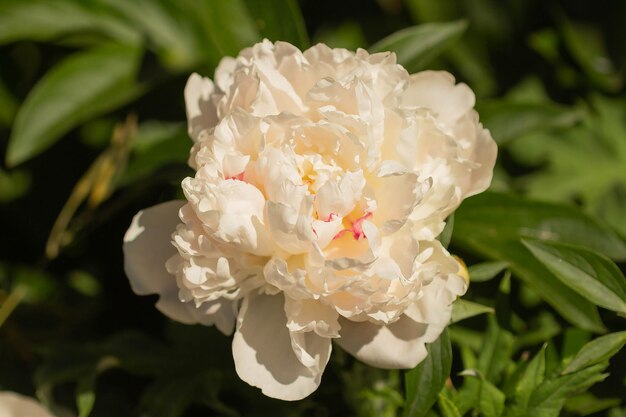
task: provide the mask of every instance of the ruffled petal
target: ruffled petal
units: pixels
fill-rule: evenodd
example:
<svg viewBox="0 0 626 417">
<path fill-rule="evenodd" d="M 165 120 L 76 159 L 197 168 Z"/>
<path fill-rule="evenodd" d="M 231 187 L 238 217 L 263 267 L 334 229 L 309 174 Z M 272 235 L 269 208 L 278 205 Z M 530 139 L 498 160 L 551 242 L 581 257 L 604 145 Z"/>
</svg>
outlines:
<svg viewBox="0 0 626 417">
<path fill-rule="evenodd" d="M 174 276 L 167 272 L 165 264 L 167 260 L 178 252 L 172 244 L 171 236 L 179 222 L 178 212 L 185 202 L 179 201 L 169 201 L 141 211 L 135 215 L 130 226 L 125 235 L 123 248 L 125 271 L 134 292 L 139 295 L 159 294 L 160 298 L 156 306 L 162 313 L 174 320 L 187 324 L 195 324 L 199 323 L 207 325 L 217 324 L 218 328 L 225 334 L 231 334 L 234 326 L 234 319 L 236 314 L 233 303 L 227 300 L 211 303 L 206 303 L 197 308 L 192 302 L 182 303 L 178 297 L 179 289 Z"/>
<path fill-rule="evenodd" d="M 214 84 L 210 79 L 203 77 L 194 72 L 189 78 L 185 87 L 184 93 L 188 123 L 188 134 L 196 141 L 201 131 L 214 127 L 217 123 L 216 109 L 214 105 L 211 101 L 211 95 L 214 91 Z"/>
<path fill-rule="evenodd" d="M 345 350 L 366 364 L 379 368 L 390 369 L 409 369 L 414 367 L 426 357 L 427 353 L 424 338 L 429 334 L 428 325 L 415 322 L 404 314 L 395 322 L 387 326 L 379 325 L 368 322 L 356 322 L 343 318 L 339 320 L 341 327 L 340 338 L 335 341 Z"/>
<path fill-rule="evenodd" d="M 298 355 L 294 352 L 284 309 L 284 297 L 280 295 L 256 295 L 252 294 L 244 299 L 237 321 L 237 328 L 233 341 L 232 349 L 237 373 L 242 380 L 261 389 L 265 395 L 282 400 L 298 400 L 307 396 L 317 389 L 320 383 L 323 370 L 328 360 L 331 349 L 330 339 L 321 338 L 311 331 L 306 336 L 306 341 L 299 337 L 295 342 L 299 350 Z M 303 362 L 313 366 L 307 367 Z"/>
</svg>

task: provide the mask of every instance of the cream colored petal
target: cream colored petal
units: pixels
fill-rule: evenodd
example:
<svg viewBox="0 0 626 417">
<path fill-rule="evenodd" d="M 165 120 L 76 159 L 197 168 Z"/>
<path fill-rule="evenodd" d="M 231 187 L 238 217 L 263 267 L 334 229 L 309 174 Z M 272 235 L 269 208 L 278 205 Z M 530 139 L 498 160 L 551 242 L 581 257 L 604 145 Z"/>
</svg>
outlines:
<svg viewBox="0 0 626 417">
<path fill-rule="evenodd" d="M 475 96 L 471 89 L 466 85 L 462 83 L 455 85 L 455 80 L 452 75 L 444 71 L 424 71 L 411 75 L 409 87 L 405 92 L 402 98 L 402 104 L 406 106 L 425 107 L 433 110 L 439 116 L 436 118 L 448 128 L 451 129 L 459 118 L 472 109 L 475 103 Z"/>
<path fill-rule="evenodd" d="M 5 391 L 0 393 L 0 417 L 54 417 L 53 414 L 46 409 L 34 399 L 14 392 Z"/>
<path fill-rule="evenodd" d="M 339 316 L 336 310 L 328 305 L 322 304 L 319 300 L 307 299 L 297 300 L 287 297 L 285 303 L 285 311 L 288 319 L 287 326 L 292 332 L 310 332 L 312 331 L 325 338 L 334 338 L 339 337 L 340 326 L 338 321 Z"/>
<path fill-rule="evenodd" d="M 305 345 L 315 348 L 315 352 L 307 352 L 310 357 L 320 356 L 320 369 L 309 368 L 303 365 L 294 352 L 289 332 L 286 326 L 287 320 L 284 309 L 284 299 L 282 295 L 256 295 L 252 294 L 245 298 L 238 316 L 237 327 L 232 347 L 236 370 L 242 380 L 261 389 L 265 395 L 282 400 L 298 400 L 304 398 L 316 390 L 320 383 L 322 373 L 331 349 L 330 338 L 326 344 L 321 340 L 311 341 Z"/>
<path fill-rule="evenodd" d="M 361 191 L 365 185 L 362 171 L 357 172 L 347 172 L 346 174 L 328 181 L 321 187 L 317 193 L 315 204 L 319 218 L 323 220 L 328 220 L 331 216 L 338 217 L 344 217 L 352 211 L 361 197 Z"/>
<path fill-rule="evenodd" d="M 342 348 L 366 364 L 379 368 L 390 369 L 409 369 L 414 367 L 426 357 L 427 353 L 424 343 L 424 338 L 428 333 L 428 325 L 418 323 L 403 315 L 400 319 L 387 326 L 378 325 L 367 322 L 356 322 L 340 317 L 341 330 L 339 339 L 334 339 Z"/>
<path fill-rule="evenodd" d="M 232 333 L 235 314 L 233 304 L 228 301 L 220 302 L 217 309 L 214 302 L 210 305 L 204 304 L 197 309 L 192 302 L 184 303 L 179 300 L 178 294 L 179 290 L 174 276 L 167 272 L 165 262 L 178 252 L 173 245 L 171 236 L 179 222 L 178 211 L 185 202 L 179 201 L 169 201 L 141 211 L 133 218 L 131 225 L 125 235 L 123 248 L 125 271 L 134 292 L 139 295 L 159 294 L 160 298 L 156 305 L 157 309 L 173 320 L 188 324 L 194 324 L 199 323 L 207 325 L 217 324 L 219 329 L 226 334 Z"/>
<path fill-rule="evenodd" d="M 140 211 L 134 217 L 131 224 L 124 237 L 124 267 L 133 291 L 139 295 L 158 294 L 166 292 L 171 288 L 176 288 L 175 277 L 166 271 L 165 262 L 177 252 L 173 245 L 171 236 L 180 222 L 178 214 L 180 208 L 184 205 L 184 201 L 169 201 Z"/>
<path fill-rule="evenodd" d="M 201 131 L 207 129 L 214 127 L 217 123 L 216 109 L 214 105 L 211 101 L 211 95 L 214 90 L 214 84 L 210 79 L 202 77 L 194 72 L 189 78 L 185 87 L 184 93 L 188 123 L 188 131 L 191 137 L 195 140 Z"/>
</svg>

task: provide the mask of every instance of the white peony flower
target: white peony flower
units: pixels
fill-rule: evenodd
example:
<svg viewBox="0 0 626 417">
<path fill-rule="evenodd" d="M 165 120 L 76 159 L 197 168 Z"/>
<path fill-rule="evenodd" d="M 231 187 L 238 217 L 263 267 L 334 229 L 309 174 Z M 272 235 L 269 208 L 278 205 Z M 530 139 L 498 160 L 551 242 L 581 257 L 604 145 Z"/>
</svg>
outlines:
<svg viewBox="0 0 626 417">
<path fill-rule="evenodd" d="M 0 417 L 55 417 L 34 399 L 12 392 L 5 391 L 0 393 Z"/>
<path fill-rule="evenodd" d="M 234 333 L 233 354 L 239 377 L 272 397 L 287 400 L 303 399 L 317 388 L 331 352 L 331 340 L 365 363 L 382 368 L 412 368 L 426 357 L 425 344 L 435 341 L 449 321 L 452 301 L 467 290 L 458 263 L 436 239 L 449 216 L 464 198 L 485 190 L 490 184 L 497 148 L 488 131 L 478 122 L 473 91 L 447 73 L 427 71 L 411 75 L 397 63 L 394 53 L 369 54 L 363 49 L 355 53 L 319 44 L 303 52 L 288 43 L 265 41 L 243 51 L 237 58 L 223 58 L 212 81 L 193 73 L 185 89 L 190 135 L 194 142 L 189 162 L 197 174 L 181 183 L 187 201 L 168 202 L 137 213 L 124 239 L 125 267 L 133 289 L 138 294 L 160 294 L 157 308 L 176 321 L 217 326 L 224 334 Z"/>
</svg>

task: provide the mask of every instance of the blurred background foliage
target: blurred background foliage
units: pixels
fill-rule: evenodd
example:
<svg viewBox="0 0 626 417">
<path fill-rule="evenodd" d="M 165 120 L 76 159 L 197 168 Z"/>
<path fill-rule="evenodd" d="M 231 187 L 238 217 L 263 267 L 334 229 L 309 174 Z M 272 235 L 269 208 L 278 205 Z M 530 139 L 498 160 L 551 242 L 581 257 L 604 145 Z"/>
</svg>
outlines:
<svg viewBox="0 0 626 417">
<path fill-rule="evenodd" d="M 626 357 L 619 350 L 624 345 L 626 229 L 626 2 L 606 0 L 263 0 L 0 0 L 0 388 L 36 396 L 61 416 L 347 416 L 605 416 L 626 417 Z M 237 379 L 230 356 L 230 340 L 211 328 L 173 324 L 153 309 L 154 298 L 133 295 L 122 270 L 121 240 L 133 214 L 139 209 L 180 195 L 179 182 L 192 171 L 185 165 L 189 150 L 182 93 L 188 75 L 194 71 L 210 77 L 222 56 L 234 54 L 263 38 L 285 40 L 303 48 L 317 42 L 350 49 L 393 50 L 408 70 L 447 69 L 476 92 L 479 114 L 499 145 L 499 159 L 491 192 L 468 200 L 450 221 L 446 241 L 470 265 L 471 287 L 465 298 L 455 303 L 452 327 L 429 347 L 430 358 L 410 372 L 372 370 L 336 348 L 319 391 L 304 401 L 289 404 L 269 399 Z"/>
</svg>

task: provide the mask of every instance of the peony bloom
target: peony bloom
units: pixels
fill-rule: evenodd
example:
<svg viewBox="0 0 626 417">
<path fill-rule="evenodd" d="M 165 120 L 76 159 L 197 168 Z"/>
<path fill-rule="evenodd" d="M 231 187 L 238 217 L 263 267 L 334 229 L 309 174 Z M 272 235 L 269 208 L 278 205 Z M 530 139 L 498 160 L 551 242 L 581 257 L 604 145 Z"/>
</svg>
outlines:
<svg viewBox="0 0 626 417">
<path fill-rule="evenodd" d="M 331 340 L 365 363 L 382 368 L 412 368 L 426 357 L 425 343 L 434 342 L 450 320 L 451 303 L 467 289 L 458 263 L 436 239 L 449 216 L 465 198 L 485 190 L 490 184 L 497 148 L 488 131 L 478 122 L 473 91 L 447 73 L 427 71 L 411 75 L 397 63 L 394 53 L 369 54 L 364 50 L 352 52 L 319 44 L 303 52 L 288 43 L 265 41 L 243 51 L 237 58 L 223 58 L 212 81 L 193 73 L 185 89 L 190 138 L 194 139 L 189 162 L 196 174 L 181 183 L 187 201 L 168 202 L 137 213 L 124 239 L 125 269 L 136 294 L 160 294 L 157 308 L 176 321 L 217 326 L 225 335 L 234 332 L 232 349 L 238 376 L 271 397 L 287 400 L 303 399 L 317 388 L 331 352 Z"/>
<path fill-rule="evenodd" d="M 53 415 L 42 406 L 38 402 L 32 398 L 11 392 L 5 391 L 0 393 L 0 417 L 53 417 Z"/>
</svg>

